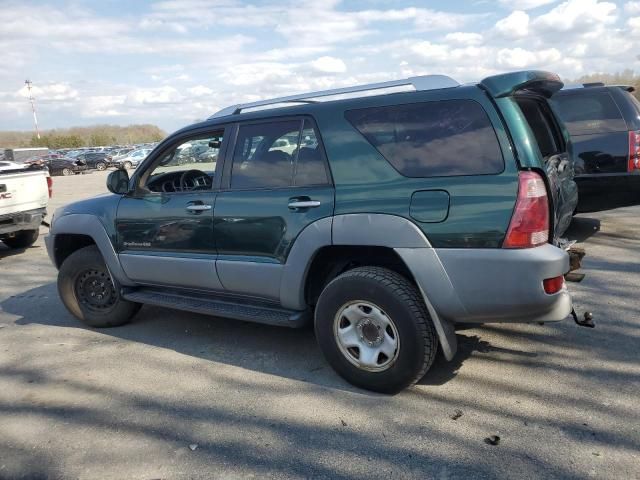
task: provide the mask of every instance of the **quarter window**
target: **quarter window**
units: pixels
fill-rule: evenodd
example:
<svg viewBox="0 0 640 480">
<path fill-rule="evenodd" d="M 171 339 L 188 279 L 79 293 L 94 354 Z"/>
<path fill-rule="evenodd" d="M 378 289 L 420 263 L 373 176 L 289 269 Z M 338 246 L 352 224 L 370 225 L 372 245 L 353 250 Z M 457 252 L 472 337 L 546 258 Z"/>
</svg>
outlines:
<svg viewBox="0 0 640 480">
<path fill-rule="evenodd" d="M 504 168 L 503 158 L 495 132 L 486 113 L 480 104 L 471 100 L 447 100 L 353 110 L 346 112 L 346 118 L 401 174 L 410 177 L 429 177 L 463 175 L 496 174 L 502 172 Z"/>
</svg>

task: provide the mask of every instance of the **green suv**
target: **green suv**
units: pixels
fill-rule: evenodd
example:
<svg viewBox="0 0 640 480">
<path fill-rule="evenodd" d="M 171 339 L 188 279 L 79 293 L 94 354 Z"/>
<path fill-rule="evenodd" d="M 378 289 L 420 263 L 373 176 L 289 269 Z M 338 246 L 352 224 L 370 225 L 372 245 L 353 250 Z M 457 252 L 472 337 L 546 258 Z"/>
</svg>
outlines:
<svg viewBox="0 0 640 480">
<path fill-rule="evenodd" d="M 164 140 L 131 175 L 123 169 L 110 173 L 107 188 L 113 193 L 67 205 L 55 213 L 46 242 L 50 258 L 59 270 L 58 289 L 64 303 L 71 313 L 92 327 L 118 326 L 130 321 L 143 303 L 293 328 L 313 322 L 318 342 L 326 359 L 341 376 L 359 387 L 382 392 L 396 392 L 418 381 L 432 365 L 439 345 L 448 361 L 456 354 L 455 324 L 463 323 L 560 321 L 569 315 L 573 306 L 562 276 L 569 270 L 569 255 L 556 245 L 555 225 L 559 208 L 545 167 L 550 158 L 565 158 L 567 135 L 548 106 L 548 98 L 563 86 L 558 76 L 546 72 L 530 71 L 491 76 L 476 84 L 461 85 L 447 76 L 434 75 L 287 97 L 224 108 L 206 121 L 184 128 Z"/>
</svg>

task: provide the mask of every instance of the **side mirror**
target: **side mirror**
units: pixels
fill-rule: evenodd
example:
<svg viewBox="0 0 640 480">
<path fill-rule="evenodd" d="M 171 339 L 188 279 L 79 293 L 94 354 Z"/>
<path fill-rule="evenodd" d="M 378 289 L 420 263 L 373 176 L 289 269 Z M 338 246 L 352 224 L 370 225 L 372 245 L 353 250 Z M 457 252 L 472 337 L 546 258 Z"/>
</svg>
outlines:
<svg viewBox="0 0 640 480">
<path fill-rule="evenodd" d="M 208 146 L 211 148 L 218 149 L 221 147 L 221 143 L 223 143 L 219 140 L 211 140 L 210 142 L 209 140 Z"/>
<path fill-rule="evenodd" d="M 109 191 L 115 194 L 126 194 L 129 190 L 129 175 L 127 171 L 123 169 L 117 169 L 109 174 L 107 178 L 107 187 Z"/>
</svg>

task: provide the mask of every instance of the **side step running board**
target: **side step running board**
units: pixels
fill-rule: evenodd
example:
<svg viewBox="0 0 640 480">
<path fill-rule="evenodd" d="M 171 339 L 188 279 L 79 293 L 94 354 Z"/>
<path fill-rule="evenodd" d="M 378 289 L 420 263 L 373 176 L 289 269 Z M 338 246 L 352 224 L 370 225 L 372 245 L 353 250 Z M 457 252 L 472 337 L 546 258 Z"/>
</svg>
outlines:
<svg viewBox="0 0 640 480">
<path fill-rule="evenodd" d="M 140 288 L 135 290 L 123 289 L 123 296 L 126 300 L 209 315 L 278 326 L 295 327 L 301 327 L 309 321 L 311 314 L 307 311 L 298 311 L 285 309 L 272 305 L 249 301 L 245 298 L 241 299 L 219 298 L 214 294 L 210 295 L 166 292 L 158 289 L 146 288 Z"/>
</svg>

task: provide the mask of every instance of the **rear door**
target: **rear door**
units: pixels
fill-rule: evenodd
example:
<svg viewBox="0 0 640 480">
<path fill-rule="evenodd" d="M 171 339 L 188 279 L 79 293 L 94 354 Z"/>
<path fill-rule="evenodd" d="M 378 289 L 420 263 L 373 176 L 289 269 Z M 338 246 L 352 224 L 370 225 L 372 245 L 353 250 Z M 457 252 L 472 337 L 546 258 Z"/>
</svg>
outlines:
<svg viewBox="0 0 640 480">
<path fill-rule="evenodd" d="M 567 146 L 564 135 L 558 122 L 546 99 L 535 95 L 517 95 L 516 101 L 533 133 L 544 162 L 544 166 L 548 177 L 554 205 L 554 235 L 558 237 L 564 234 L 570 223 L 578 202 L 577 187 L 574 180 L 574 164 L 567 150 Z"/>
<path fill-rule="evenodd" d="M 332 215 L 334 208 L 334 191 L 319 133 L 311 118 L 292 117 L 284 119 L 243 123 L 237 126 L 234 143 L 226 157 L 222 189 L 217 198 L 214 213 L 214 234 L 218 257 L 216 268 L 222 284 L 228 292 L 243 294 L 278 300 L 282 270 L 290 250 L 300 232 L 314 221 Z"/>
<path fill-rule="evenodd" d="M 554 96 L 552 100 L 554 107 L 570 134 L 574 155 L 577 160 L 576 165 L 576 172 L 577 176 L 626 174 L 628 163 L 629 141 L 628 127 L 621 112 L 609 91 L 605 89 L 591 90 L 592 86 L 591 87 L 563 91 Z"/>
</svg>

